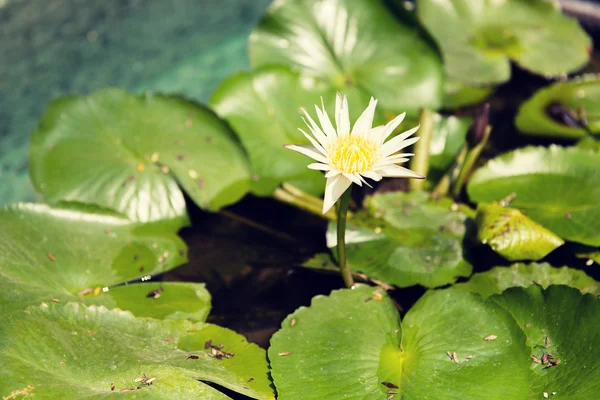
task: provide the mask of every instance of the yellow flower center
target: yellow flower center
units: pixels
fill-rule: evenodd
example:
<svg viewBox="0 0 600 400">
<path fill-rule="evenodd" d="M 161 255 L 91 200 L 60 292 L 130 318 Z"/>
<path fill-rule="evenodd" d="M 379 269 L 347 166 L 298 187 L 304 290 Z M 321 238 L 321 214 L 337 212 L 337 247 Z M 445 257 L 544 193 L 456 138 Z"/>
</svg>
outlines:
<svg viewBox="0 0 600 400">
<path fill-rule="evenodd" d="M 337 170 L 348 173 L 353 173 L 367 171 L 371 169 L 378 158 L 378 147 L 374 141 L 361 135 L 347 135 L 338 137 L 335 142 L 328 146 L 328 153 L 331 164 Z"/>
</svg>

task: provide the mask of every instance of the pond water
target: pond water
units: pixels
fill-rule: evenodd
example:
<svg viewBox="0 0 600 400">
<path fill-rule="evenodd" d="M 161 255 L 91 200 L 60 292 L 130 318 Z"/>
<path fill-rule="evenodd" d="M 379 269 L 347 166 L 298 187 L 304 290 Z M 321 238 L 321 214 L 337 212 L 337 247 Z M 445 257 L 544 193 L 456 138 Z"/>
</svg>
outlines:
<svg viewBox="0 0 600 400">
<path fill-rule="evenodd" d="M 85 94 L 104 87 L 117 86 L 136 92 L 151 90 L 169 93 L 182 93 L 194 99 L 206 101 L 215 87 L 227 76 L 236 71 L 248 68 L 247 45 L 248 34 L 272 0 L 178 0 L 174 1 L 140 0 L 0 0 L 0 205 L 21 201 L 34 201 L 39 199 L 28 179 L 27 160 L 29 136 L 48 103 L 56 97 L 68 94 Z"/>
</svg>

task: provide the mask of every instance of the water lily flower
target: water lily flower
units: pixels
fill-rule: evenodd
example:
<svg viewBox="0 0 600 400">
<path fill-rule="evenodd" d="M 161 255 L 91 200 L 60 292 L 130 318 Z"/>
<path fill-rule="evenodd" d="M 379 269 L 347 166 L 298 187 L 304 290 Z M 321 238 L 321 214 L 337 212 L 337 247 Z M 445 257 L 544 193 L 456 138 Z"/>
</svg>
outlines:
<svg viewBox="0 0 600 400">
<path fill-rule="evenodd" d="M 407 162 L 412 153 L 398 153 L 403 149 L 418 141 L 418 137 L 409 138 L 419 129 L 419 125 L 386 141 L 403 120 L 407 113 L 402 113 L 386 124 L 376 127 L 372 126 L 377 103 L 377 99 L 371 98 L 368 106 L 351 129 L 347 98 L 338 93 L 336 97 L 335 117 L 336 129 L 334 127 L 325 109 L 322 98 L 320 109 L 316 104 L 315 107 L 320 127 L 307 111 L 303 109 L 306 119 L 302 118 L 313 135 L 310 135 L 302 129 L 300 130 L 312 145 L 286 145 L 285 147 L 310 157 L 318 162 L 307 165 L 311 169 L 325 171 L 326 183 L 323 208 L 323 214 L 327 213 L 353 182 L 361 187 L 363 183 L 370 186 L 364 178 L 380 181 L 384 177 L 415 178 L 423 180 L 423 176 L 396 164 Z"/>
</svg>

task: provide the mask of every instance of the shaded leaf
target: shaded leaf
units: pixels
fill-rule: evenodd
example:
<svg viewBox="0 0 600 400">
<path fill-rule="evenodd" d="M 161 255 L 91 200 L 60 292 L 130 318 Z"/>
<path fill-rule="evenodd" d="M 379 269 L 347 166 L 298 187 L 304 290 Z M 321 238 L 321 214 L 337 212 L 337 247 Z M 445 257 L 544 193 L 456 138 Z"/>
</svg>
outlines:
<svg viewBox="0 0 600 400">
<path fill-rule="evenodd" d="M 316 296 L 309 308 L 302 307 L 286 318 L 281 329 L 273 337 L 269 353 L 274 381 L 280 399 L 300 398 L 307 399 L 329 398 L 333 392 L 338 398 L 357 399 L 379 399 L 389 397 L 389 389 L 397 393 L 397 398 L 417 399 L 426 398 L 498 399 L 526 397 L 529 391 L 530 360 L 524 336 L 509 314 L 496 305 L 484 303 L 478 296 L 453 290 L 429 292 L 407 313 L 401 328 L 397 311 L 385 293 L 364 285 L 352 290 L 335 291 L 328 297 Z M 486 342 L 483 338 L 491 334 L 497 335 L 499 340 Z M 457 353 L 458 364 L 448 356 L 446 352 Z M 299 382 L 311 382 L 311 390 L 307 391 Z"/>
<path fill-rule="evenodd" d="M 587 133 L 585 129 L 577 124 L 577 126 L 570 126 L 550 115 L 550 107 L 560 106 L 571 115 L 575 122 L 584 122 L 579 120 L 583 116 L 591 132 L 600 132 L 600 80 L 598 75 L 587 74 L 568 81 L 558 82 L 539 90 L 529 99 L 521 105 L 515 121 L 517 128 L 523 133 L 576 139 L 585 137 Z"/>
<path fill-rule="evenodd" d="M 564 239 L 590 245 L 600 245 L 600 162 L 600 154 L 588 150 L 550 146 L 549 148 L 541 147 L 527 147 L 496 157 L 474 173 L 468 185 L 467 190 L 471 200 L 477 203 L 498 201 L 513 193 L 517 196 L 510 202 L 510 206 L 521 210 L 530 218 Z"/>
<path fill-rule="evenodd" d="M 165 282 L 159 298 L 146 298 L 149 292 L 158 288 L 159 283 L 146 283 L 117 287 L 103 293 L 102 289 L 143 276 L 151 276 L 171 269 L 186 262 L 186 245 L 174 233 L 155 233 L 152 226 L 140 226 L 121 216 L 94 211 L 88 207 L 51 208 L 42 204 L 20 204 L 0 209 L 0 315 L 16 310 L 23 310 L 30 304 L 76 301 L 126 309 L 139 316 L 151 316 L 157 318 L 188 318 L 204 320 L 210 309 L 210 296 L 202 284 Z M 100 294 L 94 297 L 94 290 Z"/>
<path fill-rule="evenodd" d="M 366 200 L 367 209 L 356 213 L 348 225 L 346 233 L 347 255 L 349 265 L 352 270 L 363 272 L 370 277 L 401 287 L 406 287 L 418 284 L 428 287 L 435 287 L 454 282 L 458 277 L 470 275 L 472 267 L 463 257 L 463 242 L 466 229 L 466 216 L 460 212 L 451 210 L 452 203 L 451 199 L 431 200 L 426 192 L 401 193 L 394 192 L 375 195 Z M 328 226 L 327 245 L 336 254 L 336 227 L 333 223 Z"/>
<path fill-rule="evenodd" d="M 273 394 L 267 374 L 268 370 L 264 351 L 233 332 L 210 324 L 171 320 L 137 319 L 127 312 L 92 306 L 88 308 L 79 303 L 32 306 L 24 313 L 20 311 L 2 318 L 0 326 L 0 357 L 3 367 L 0 371 L 0 393 L 7 398 L 24 391 L 37 398 L 103 398 L 112 394 L 111 384 L 115 384 L 115 393 L 128 388 L 138 389 L 120 394 L 126 398 L 177 399 L 207 398 L 224 399 L 229 398 L 199 380 L 212 382 L 256 399 L 273 399 Z M 209 339 L 225 345 L 222 350 L 235 355 L 221 360 L 209 356 L 210 350 L 205 350 L 203 344 Z M 150 385 L 144 383 L 144 374 L 148 380 L 155 378 Z M 185 356 L 191 353 L 195 355 L 196 359 Z"/>
<path fill-rule="evenodd" d="M 574 71 L 581 68 L 588 62 L 591 49 L 591 40 L 575 20 L 563 15 L 553 2 L 543 1 L 489 1 L 484 3 L 477 0 L 462 1 L 454 0 L 419 0 L 417 6 L 417 16 L 439 45 L 449 79 L 472 84 L 502 83 L 510 79 L 510 59 L 525 69 L 546 76 L 556 76 Z"/>
<path fill-rule="evenodd" d="M 472 120 L 471 118 L 461 118 L 453 116 L 445 117 L 439 114 L 433 114 L 434 124 L 434 132 L 431 141 L 429 170 L 426 178 L 430 181 L 436 182 L 447 170 L 451 165 L 465 142 L 466 134 Z"/>
<path fill-rule="evenodd" d="M 116 210 L 135 221 L 146 222 L 173 218 L 176 229 L 187 222 L 184 197 L 177 183 L 203 209 L 215 210 L 239 200 L 249 189 L 249 175 L 246 157 L 227 126 L 206 108 L 181 98 L 156 95 L 135 96 L 118 89 L 105 89 L 88 96 L 73 96 L 61 98 L 51 103 L 43 115 L 38 128 L 32 133 L 30 157 L 30 174 L 34 186 L 52 202 L 69 201 L 89 203 Z"/>
<path fill-rule="evenodd" d="M 488 245 L 495 251 L 510 261 L 521 260 L 540 260 L 565 242 L 558 236 L 531 220 L 520 211 L 516 209 L 503 207 L 493 204 L 479 204 L 476 218 L 478 229 L 477 237 L 480 242 Z"/>
<path fill-rule="evenodd" d="M 481 103 L 495 91 L 495 87 L 483 86 L 469 86 L 457 81 L 446 80 L 444 86 L 443 109 L 453 109 Z"/>
<path fill-rule="evenodd" d="M 567 285 L 578 289 L 583 293 L 587 293 L 600 294 L 600 289 L 598 283 L 584 272 L 576 269 L 565 267 L 556 268 L 547 263 L 532 263 L 530 264 L 519 263 L 506 267 L 495 267 L 488 271 L 475 274 L 470 278 L 468 282 L 455 284 L 454 287 L 477 293 L 486 298 L 494 294 L 500 294 L 505 290 L 514 287 L 526 287 L 535 284 L 545 288 L 551 285 Z"/>
<path fill-rule="evenodd" d="M 530 376 L 531 388 L 529 399 L 539 399 L 545 397 L 543 393 L 551 394 L 556 392 L 556 396 L 576 400 L 587 400 L 595 397 L 600 387 L 600 368 L 598 368 L 600 357 L 600 332 L 597 322 L 600 317 L 600 304 L 595 296 L 589 294 L 583 295 L 576 289 L 563 286 L 552 286 L 544 291 L 535 285 L 525 289 L 509 289 L 504 294 L 491 297 L 488 302 L 499 304 L 510 313 L 526 335 L 531 354 L 541 359 L 545 352 L 553 355 L 554 361 L 561 360 L 557 365 L 548 367 L 542 363 L 531 362 L 532 372 Z"/>
<path fill-rule="evenodd" d="M 253 67 L 279 63 L 288 66 L 296 71 L 324 82 L 333 89 L 343 92 L 359 90 L 377 98 L 385 109 L 395 112 L 405 111 L 415 114 L 422 107 L 436 109 L 441 105 L 442 89 L 442 77 L 440 61 L 434 50 L 429 47 L 416 30 L 397 21 L 380 0 L 277 0 L 271 6 L 250 38 L 250 56 Z"/>
</svg>

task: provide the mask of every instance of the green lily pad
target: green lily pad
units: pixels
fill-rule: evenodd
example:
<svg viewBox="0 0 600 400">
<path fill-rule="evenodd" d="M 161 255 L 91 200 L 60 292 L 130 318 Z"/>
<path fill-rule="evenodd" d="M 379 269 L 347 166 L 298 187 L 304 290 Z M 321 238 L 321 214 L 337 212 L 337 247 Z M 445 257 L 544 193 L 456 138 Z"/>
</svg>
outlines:
<svg viewBox="0 0 600 400">
<path fill-rule="evenodd" d="M 88 307 L 77 303 L 61 304 L 43 304 L 2 318 L 0 326 L 0 358 L 3 367 L 0 371 L 0 393 L 5 398 L 33 397 L 38 398 L 86 398 L 101 399 L 117 393 L 126 398 L 171 399 L 195 399 L 200 398 L 225 399 L 230 398 L 201 381 L 211 382 L 256 399 L 273 399 L 264 350 L 231 331 L 210 324 L 171 320 L 137 319 L 131 313 L 94 306 Z M 204 349 L 204 343 L 211 339 L 215 345 L 225 344 L 221 351 L 235 355 L 219 359 L 210 356 L 211 349 Z"/>
<path fill-rule="evenodd" d="M 589 266 L 593 265 L 593 263 L 600 264 L 600 247 L 585 246 L 576 244 L 570 244 L 569 249 L 574 253 L 576 257 L 586 260 L 586 265 Z"/>
<path fill-rule="evenodd" d="M 594 151 L 598 153 L 600 153 L 600 140 L 588 136 L 583 138 L 577 142 L 576 147 L 583 149 L 586 149 Z"/>
<path fill-rule="evenodd" d="M 531 388 L 529 399 L 540 399 L 548 397 L 582 400 L 595 398 L 600 388 L 600 332 L 597 322 L 600 317 L 600 304 L 596 296 L 590 294 L 582 295 L 578 290 L 564 286 L 552 286 L 544 291 L 535 285 L 525 289 L 509 289 L 504 294 L 491 297 L 488 301 L 500 305 L 510 313 L 527 336 L 527 343 L 533 356 L 541 361 L 545 352 L 552 354 L 551 361 L 558 364 L 547 366 L 542 363 L 531 362 L 532 371 L 530 376 Z"/>
<path fill-rule="evenodd" d="M 548 111 L 549 107 L 553 105 L 559 105 L 575 114 L 584 110 L 589 128 L 592 132 L 600 132 L 600 75 L 588 74 L 563 82 L 558 82 L 539 90 L 529 99 L 521 105 L 515 121 L 517 128 L 523 133 L 576 139 L 585 137 L 588 133 L 583 128 L 569 126 L 552 118 Z"/>
<path fill-rule="evenodd" d="M 505 154 L 491 160 L 473 174 L 467 188 L 470 199 L 475 202 L 491 202 L 500 200 L 513 193 L 517 196 L 510 203 L 511 207 L 522 210 L 528 217 L 566 240 L 573 241 L 594 246 L 600 245 L 600 162 L 600 154 L 588 150 L 550 146 L 549 148 L 541 147 L 528 147 Z"/>
<path fill-rule="evenodd" d="M 89 96 L 73 96 L 61 98 L 51 103 L 41 119 L 38 129 L 32 133 L 29 164 L 32 183 L 50 202 L 67 201 L 89 203 L 118 211 L 134 221 L 144 222 L 174 219 L 177 228 L 187 222 L 184 197 L 178 185 L 182 186 L 191 199 L 201 207 L 213 211 L 239 200 L 249 189 L 249 172 L 245 154 L 236 141 L 231 130 L 208 109 L 181 98 L 156 95 L 135 96 L 118 89 L 108 89 L 96 92 Z"/>
<path fill-rule="evenodd" d="M 454 282 L 459 277 L 465 277 L 470 275 L 472 267 L 463 257 L 463 242 L 465 234 L 467 217 L 462 212 L 450 210 L 453 202 L 449 199 L 431 200 L 426 192 L 416 192 L 410 193 L 395 192 L 375 195 L 365 201 L 367 209 L 354 214 L 347 228 L 346 235 L 347 257 L 350 269 L 364 273 L 370 277 L 401 287 L 406 287 L 419 284 L 428 287 L 435 287 Z M 327 245 L 336 255 L 336 227 L 331 223 L 327 235 Z"/>
<path fill-rule="evenodd" d="M 272 64 L 286 65 L 306 76 L 312 77 L 324 82 L 334 90 L 345 92 L 349 90 L 359 90 L 378 99 L 382 107 L 393 112 L 406 112 L 416 114 L 420 108 L 438 109 L 441 104 L 443 90 L 441 65 L 438 55 L 420 36 L 418 31 L 397 21 L 381 0 L 278 0 L 273 3 L 250 37 L 250 59 L 254 67 Z"/>
<path fill-rule="evenodd" d="M 495 87 L 491 86 L 469 86 L 458 81 L 446 80 L 444 86 L 443 109 L 453 109 L 481 103 L 495 91 Z"/>
<path fill-rule="evenodd" d="M 125 217 L 73 205 L 69 208 L 54 208 L 41 204 L 19 204 L 0 209 L 0 315 L 16 310 L 22 310 L 31 304 L 75 301 L 129 310 L 139 316 L 151 316 L 155 318 L 189 318 L 204 321 L 210 309 L 210 296 L 202 284 L 168 282 L 161 285 L 163 290 L 158 295 L 147 297 L 150 292 L 156 290 L 161 284 L 152 282 L 111 288 L 114 285 L 144 276 L 148 279 L 153 275 L 166 271 L 186 262 L 187 247 L 176 234 L 152 232 L 152 226 L 142 226 L 133 223 Z M 92 295 L 94 291 L 99 292 L 97 296 Z"/>
<path fill-rule="evenodd" d="M 437 181 L 447 170 L 451 165 L 465 142 L 467 132 L 472 120 L 471 118 L 461 118 L 453 116 L 445 117 L 439 114 L 433 113 L 434 129 L 430 147 L 430 159 L 429 170 L 426 178 L 431 181 Z"/>
<path fill-rule="evenodd" d="M 483 3 L 477 0 L 462 1 L 454 0 L 419 0 L 417 6 L 417 16 L 439 45 L 449 79 L 471 84 L 501 83 L 510 80 L 510 59 L 525 69 L 548 77 L 557 76 L 580 69 L 588 62 L 592 46 L 591 40 L 575 20 L 562 14 L 560 8 L 550 1 L 503 1 Z"/>
<path fill-rule="evenodd" d="M 306 109 L 315 119 L 314 104 L 321 105 L 321 97 L 330 116 L 334 116 L 335 90 L 318 80 L 307 78 L 303 78 L 283 67 L 266 67 L 250 73 L 243 72 L 228 78 L 213 94 L 211 104 L 218 114 L 234 128 L 248 152 L 253 171 L 251 188 L 254 193 L 265 196 L 270 194 L 284 181 L 312 194 L 318 195 L 324 192 L 325 183 L 322 172 L 308 169 L 309 160 L 304 156 L 284 148 L 285 144 L 310 144 L 307 138 L 300 132 L 299 128 L 307 130 L 303 121 L 301 108 Z M 348 94 L 349 106 L 352 120 L 356 119 L 368 105 L 369 97 L 360 91 L 353 90 Z M 376 117 L 379 123 L 385 122 L 381 110 Z"/>
<path fill-rule="evenodd" d="M 510 261 L 523 260 L 531 260 L 535 261 L 543 258 L 551 252 L 562 245 L 564 241 L 553 233 L 530 219 L 517 209 L 502 207 L 498 205 L 482 203 L 478 205 L 476 220 L 478 228 L 477 238 L 482 244 L 487 244 L 495 251 Z"/>
<path fill-rule="evenodd" d="M 517 263 L 507 267 L 495 267 L 488 271 L 475 274 L 470 278 L 468 282 L 456 284 L 454 287 L 477 293 L 486 298 L 494 294 L 499 294 L 508 289 L 514 287 L 527 287 L 533 284 L 546 288 L 551 285 L 567 285 L 578 289 L 583 293 L 587 293 L 600 294 L 599 284 L 583 271 L 571 268 L 565 267 L 556 268 L 547 263 L 533 263 L 529 264 Z"/>
<path fill-rule="evenodd" d="M 455 290 L 435 291 L 427 294 L 409 311 L 401 325 L 398 313 L 386 294 L 366 285 L 352 290 L 346 289 L 334 292 L 328 297 L 316 296 L 309 308 L 302 307 L 286 318 L 281 329 L 273 337 L 268 351 L 273 379 L 280 399 L 323 399 L 332 397 L 350 399 L 385 399 L 391 391 L 397 393 L 395 398 L 418 399 L 430 398 L 491 399 L 525 399 L 529 392 L 530 359 L 525 336 L 509 314 L 495 304 L 483 302 L 479 296 Z M 498 340 L 492 341 L 483 340 L 491 334 L 497 335 Z M 457 353 L 457 363 L 450 358 L 446 352 Z M 305 388 L 300 382 L 310 382 L 310 391 Z"/>
</svg>

